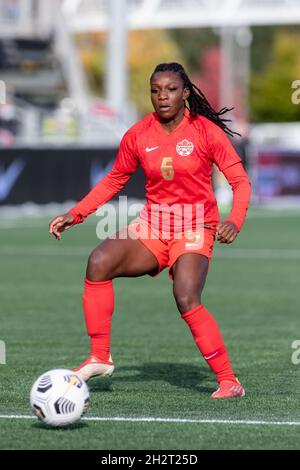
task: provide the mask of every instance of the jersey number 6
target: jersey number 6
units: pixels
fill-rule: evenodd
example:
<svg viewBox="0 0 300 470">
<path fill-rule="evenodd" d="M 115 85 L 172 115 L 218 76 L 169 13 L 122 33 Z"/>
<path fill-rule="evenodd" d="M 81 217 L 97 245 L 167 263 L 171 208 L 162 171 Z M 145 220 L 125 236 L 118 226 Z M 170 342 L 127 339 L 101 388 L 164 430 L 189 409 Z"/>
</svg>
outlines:
<svg viewBox="0 0 300 470">
<path fill-rule="evenodd" d="M 167 180 L 172 180 L 174 177 L 174 170 L 172 164 L 172 157 L 166 157 L 164 158 L 163 158 L 161 166 L 161 171 L 164 179 Z"/>
</svg>

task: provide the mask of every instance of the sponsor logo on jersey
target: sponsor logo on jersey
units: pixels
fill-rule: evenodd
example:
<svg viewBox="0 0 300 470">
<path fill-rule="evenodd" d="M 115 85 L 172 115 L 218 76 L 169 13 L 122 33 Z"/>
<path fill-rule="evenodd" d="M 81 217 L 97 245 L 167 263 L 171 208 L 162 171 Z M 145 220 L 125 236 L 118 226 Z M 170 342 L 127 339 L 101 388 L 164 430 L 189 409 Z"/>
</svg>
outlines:
<svg viewBox="0 0 300 470">
<path fill-rule="evenodd" d="M 154 147 L 150 147 L 152 148 L 146 147 L 146 152 L 150 152 L 158 148 L 160 146 L 156 146 Z"/>
<path fill-rule="evenodd" d="M 193 151 L 194 147 L 193 143 L 189 141 L 186 139 L 182 140 L 182 141 L 177 143 L 176 148 L 177 153 L 182 156 L 186 156 L 190 155 Z"/>
</svg>

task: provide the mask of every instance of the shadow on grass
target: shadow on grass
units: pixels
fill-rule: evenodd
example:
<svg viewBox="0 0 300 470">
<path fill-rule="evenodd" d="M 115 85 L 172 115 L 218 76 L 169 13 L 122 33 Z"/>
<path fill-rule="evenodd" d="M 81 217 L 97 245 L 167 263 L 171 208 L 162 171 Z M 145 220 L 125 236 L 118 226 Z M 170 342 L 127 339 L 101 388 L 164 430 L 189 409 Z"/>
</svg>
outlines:
<svg viewBox="0 0 300 470">
<path fill-rule="evenodd" d="M 112 391 L 111 389 L 112 383 L 122 383 L 153 382 L 167 382 L 171 385 L 179 388 L 192 390 L 204 393 L 212 393 L 216 388 L 207 387 L 201 385 L 201 382 L 210 381 L 212 377 L 209 372 L 197 366 L 175 363 L 148 363 L 136 366 L 121 367 L 117 369 L 112 379 L 105 378 L 89 382 L 89 387 L 91 392 L 104 391 Z M 133 371 L 137 375 L 132 376 Z"/>
<path fill-rule="evenodd" d="M 88 427 L 88 423 L 79 422 L 72 424 L 68 426 L 62 427 L 57 426 L 57 427 L 47 425 L 47 424 L 42 422 L 38 422 L 31 425 L 32 429 L 40 429 L 48 431 L 58 431 L 63 432 L 83 429 Z"/>
</svg>

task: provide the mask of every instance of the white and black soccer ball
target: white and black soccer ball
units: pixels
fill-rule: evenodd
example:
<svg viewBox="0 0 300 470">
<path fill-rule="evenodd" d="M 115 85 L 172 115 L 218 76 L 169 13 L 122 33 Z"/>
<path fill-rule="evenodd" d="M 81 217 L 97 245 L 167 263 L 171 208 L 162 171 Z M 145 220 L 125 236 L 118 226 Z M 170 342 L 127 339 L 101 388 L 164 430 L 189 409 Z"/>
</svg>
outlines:
<svg viewBox="0 0 300 470">
<path fill-rule="evenodd" d="M 66 369 L 53 369 L 42 374 L 34 383 L 31 389 L 30 396 L 30 404 L 36 416 L 42 421 L 51 426 L 67 426 L 75 422 L 80 419 L 82 415 L 86 413 L 89 405 L 89 392 L 87 384 L 77 375 L 73 371 Z"/>
</svg>

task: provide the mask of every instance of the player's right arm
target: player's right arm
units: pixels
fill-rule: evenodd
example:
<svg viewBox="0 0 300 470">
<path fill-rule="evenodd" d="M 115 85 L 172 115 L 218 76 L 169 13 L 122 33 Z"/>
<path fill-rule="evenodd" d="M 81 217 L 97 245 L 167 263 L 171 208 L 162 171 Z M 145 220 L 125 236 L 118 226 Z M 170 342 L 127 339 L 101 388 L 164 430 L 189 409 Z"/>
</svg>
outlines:
<svg viewBox="0 0 300 470">
<path fill-rule="evenodd" d="M 53 219 L 49 225 L 49 232 L 54 235 L 57 239 L 61 238 L 60 234 L 64 231 L 76 224 L 83 222 L 88 215 L 96 211 L 98 207 L 109 201 L 116 194 L 120 191 L 137 168 L 139 164 L 139 160 L 137 155 L 135 143 L 135 136 L 133 132 L 128 131 L 122 139 L 117 157 L 114 165 L 111 171 L 101 180 L 97 184 L 81 201 L 66 214 L 63 214 Z"/>
</svg>

